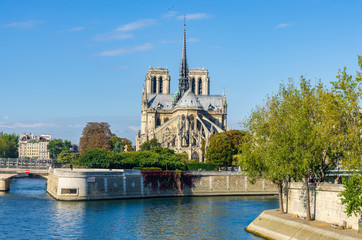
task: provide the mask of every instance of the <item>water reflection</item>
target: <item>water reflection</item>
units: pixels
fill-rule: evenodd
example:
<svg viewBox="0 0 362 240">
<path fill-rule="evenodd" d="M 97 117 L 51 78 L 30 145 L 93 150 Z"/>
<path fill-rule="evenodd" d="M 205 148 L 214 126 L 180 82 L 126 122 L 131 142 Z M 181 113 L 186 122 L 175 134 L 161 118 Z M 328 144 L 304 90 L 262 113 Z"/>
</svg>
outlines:
<svg viewBox="0 0 362 240">
<path fill-rule="evenodd" d="M 0 194 L 0 239 L 47 239 L 51 238 L 60 239 L 258 239 L 245 232 L 244 228 L 259 214 L 265 209 L 277 208 L 277 197 L 197 197 L 123 200 L 109 201 L 71 202 L 55 201 L 45 193 L 45 179 L 20 179 L 11 182 L 10 193 Z"/>
</svg>

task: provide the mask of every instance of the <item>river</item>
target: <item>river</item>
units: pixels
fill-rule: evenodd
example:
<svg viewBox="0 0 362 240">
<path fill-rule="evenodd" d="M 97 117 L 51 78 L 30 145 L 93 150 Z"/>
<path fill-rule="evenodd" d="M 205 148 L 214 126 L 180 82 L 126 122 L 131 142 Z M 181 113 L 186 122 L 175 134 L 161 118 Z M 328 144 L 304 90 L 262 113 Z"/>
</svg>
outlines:
<svg viewBox="0 0 362 240">
<path fill-rule="evenodd" d="M 0 239 L 130 239 L 261 239 L 247 232 L 243 229 L 251 222 L 264 210 L 278 207 L 278 197 L 245 197 L 241 196 L 219 197 L 196 197 L 119 200 L 79 202 L 68 202 L 56 201 L 46 193 L 46 180 L 33 178 L 20 178 L 11 180 L 9 193 L 0 193 Z"/>
</svg>

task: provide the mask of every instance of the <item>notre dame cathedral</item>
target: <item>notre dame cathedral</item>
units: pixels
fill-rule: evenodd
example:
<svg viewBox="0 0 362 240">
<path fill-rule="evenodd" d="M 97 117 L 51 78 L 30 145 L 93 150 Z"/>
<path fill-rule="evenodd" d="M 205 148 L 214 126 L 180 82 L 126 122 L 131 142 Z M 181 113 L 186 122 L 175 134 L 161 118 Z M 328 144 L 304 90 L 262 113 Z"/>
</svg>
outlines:
<svg viewBox="0 0 362 240">
<path fill-rule="evenodd" d="M 188 69 L 186 55 L 186 32 L 184 27 L 182 55 L 181 65 L 179 72 L 179 84 L 178 89 L 175 94 L 170 94 L 170 77 L 167 68 L 149 68 L 146 76 L 142 94 L 141 113 L 141 128 L 136 138 L 136 150 L 139 150 L 140 145 L 146 141 L 156 138 L 162 147 L 173 149 L 177 153 L 187 153 L 189 159 L 194 159 L 198 161 L 204 161 L 202 155 L 201 144 L 204 139 L 207 147 L 209 138 L 212 134 L 225 131 L 227 124 L 227 104 L 225 94 L 221 95 L 210 95 L 210 80 L 207 69 Z"/>
</svg>

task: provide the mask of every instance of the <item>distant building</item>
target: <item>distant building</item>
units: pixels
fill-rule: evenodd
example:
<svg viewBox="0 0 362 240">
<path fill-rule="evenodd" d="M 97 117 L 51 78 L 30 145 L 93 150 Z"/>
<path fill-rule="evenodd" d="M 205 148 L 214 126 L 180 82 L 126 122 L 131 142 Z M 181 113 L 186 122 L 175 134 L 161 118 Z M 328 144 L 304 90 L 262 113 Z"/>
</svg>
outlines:
<svg viewBox="0 0 362 240">
<path fill-rule="evenodd" d="M 19 137 L 19 158 L 22 159 L 26 158 L 37 159 L 48 159 L 50 158 L 48 149 L 47 148 L 48 143 L 51 141 L 51 135 L 47 135 L 33 136 L 34 135 L 30 133 L 28 134 L 21 134 Z"/>
<path fill-rule="evenodd" d="M 156 138 L 162 147 L 173 149 L 177 153 L 186 153 L 189 159 L 194 159 L 198 161 L 203 161 L 201 146 L 202 141 L 205 141 L 207 147 L 209 137 L 213 134 L 226 131 L 227 122 L 227 104 L 225 94 L 221 95 L 210 95 L 210 79 L 208 73 L 204 68 L 200 69 L 188 69 L 186 57 L 186 34 L 184 30 L 183 47 L 181 65 L 179 72 L 179 87 L 175 94 L 170 94 L 170 77 L 166 68 L 149 68 L 146 76 L 142 94 L 141 129 L 136 137 L 136 150 L 140 150 L 140 145 L 149 140 Z"/>
</svg>

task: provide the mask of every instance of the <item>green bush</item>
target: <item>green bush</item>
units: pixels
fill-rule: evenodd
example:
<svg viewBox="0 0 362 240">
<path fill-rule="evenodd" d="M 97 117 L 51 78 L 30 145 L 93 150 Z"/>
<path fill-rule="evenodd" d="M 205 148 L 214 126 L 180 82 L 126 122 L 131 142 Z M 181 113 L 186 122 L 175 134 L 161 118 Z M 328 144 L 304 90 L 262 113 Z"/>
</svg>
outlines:
<svg viewBox="0 0 362 240">
<path fill-rule="evenodd" d="M 151 171 L 155 170 L 160 171 L 162 170 L 162 168 L 156 167 L 136 167 L 132 169 L 134 170 L 138 170 Z"/>
<path fill-rule="evenodd" d="M 197 170 L 201 169 L 205 171 L 214 171 L 219 168 L 219 165 L 214 163 L 210 163 L 194 162 L 196 163 L 191 162 L 189 163 L 187 163 L 187 169 L 190 171 L 199 171 Z"/>
<path fill-rule="evenodd" d="M 101 168 L 124 169 L 133 169 L 137 167 L 141 168 L 150 167 L 161 168 L 159 169 L 166 170 L 166 169 L 173 170 L 178 169 L 182 170 L 186 170 L 186 164 L 187 156 L 184 154 L 176 154 L 171 150 L 159 148 L 154 149 L 149 151 L 129 152 L 116 153 L 112 151 L 103 149 L 93 149 L 85 151 L 82 153 L 79 159 L 80 164 L 90 168 Z"/>
</svg>

